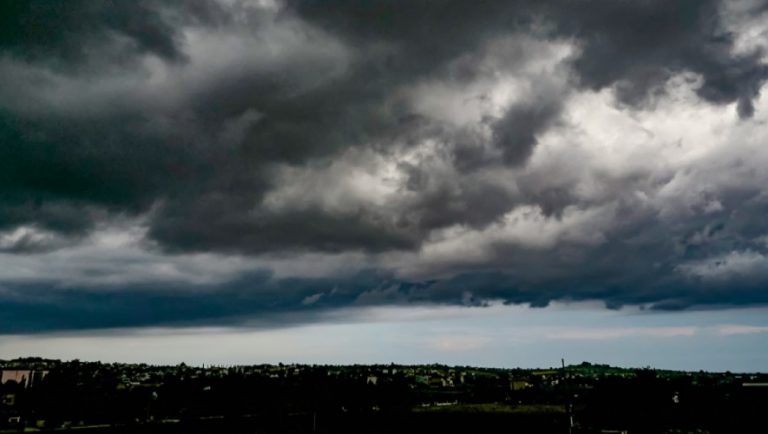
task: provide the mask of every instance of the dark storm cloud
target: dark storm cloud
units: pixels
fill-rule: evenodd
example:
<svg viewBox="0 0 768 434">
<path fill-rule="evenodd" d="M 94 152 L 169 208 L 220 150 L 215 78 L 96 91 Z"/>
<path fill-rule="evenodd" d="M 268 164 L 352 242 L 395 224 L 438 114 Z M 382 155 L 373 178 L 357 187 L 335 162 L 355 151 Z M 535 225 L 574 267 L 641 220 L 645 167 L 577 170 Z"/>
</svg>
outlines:
<svg viewBox="0 0 768 434">
<path fill-rule="evenodd" d="M 498 240 L 482 263 L 461 264 L 462 276 L 434 282 L 384 276 L 322 281 L 286 281 L 249 276 L 195 295 L 162 287 L 124 288 L 110 292 L 57 290 L 51 282 L 24 289 L 16 283 L 1 290 L 2 331 L 102 327 L 202 321 L 232 321 L 272 310 L 279 312 L 385 301 L 481 304 L 488 298 L 540 306 L 559 299 L 602 299 L 611 306 L 640 303 L 667 309 L 698 305 L 764 303 L 766 298 L 749 278 L 736 277 L 736 294 L 714 275 L 746 274 L 743 263 L 765 257 L 765 197 L 751 187 L 711 188 L 721 209 L 702 214 L 665 217 L 624 196 L 659 189 L 678 174 L 633 173 L 598 177 L 607 199 L 583 198 L 568 173 L 525 173 L 542 136 L 562 126 L 565 103 L 574 92 L 612 88 L 623 110 L 653 110 L 670 78 L 684 72 L 698 74 L 703 82 L 694 92 L 715 106 L 736 102 L 740 118 L 754 116 L 753 102 L 768 74 L 761 49 L 734 52 L 734 36 L 723 25 L 719 1 L 633 1 L 290 1 L 273 9 L 243 2 L 198 1 L 168 2 L 153 1 L 6 1 L 0 8 L 0 235 L 23 228 L 51 235 L 47 238 L 27 232 L 0 242 L 3 252 L 32 253 L 66 247 L 116 218 L 144 217 L 149 240 L 165 253 L 207 252 L 252 255 L 268 253 L 349 252 L 413 254 L 433 239 L 435 231 L 458 226 L 480 231 L 490 228 L 516 207 L 531 206 L 560 223 L 567 209 L 583 210 L 617 198 L 616 227 L 592 228 L 606 239 L 600 243 L 561 242 L 552 248 L 529 248 Z M 266 197 L 295 179 L 279 176 L 286 167 L 307 172 L 344 158 L 351 151 L 368 151 L 386 160 L 433 140 L 445 159 L 393 162 L 405 180 L 386 200 L 327 206 L 323 195 L 336 187 L 312 184 L 314 193 L 274 208 L 266 205 Z M 417 109 L 411 99 L 414 87 L 432 83 L 459 88 L 506 74 L 524 80 L 527 94 L 467 128 Z M 576 49 L 551 69 L 528 71 L 524 67 L 546 55 L 531 40 L 575 45 Z M 307 305 L 303 299 L 342 288 Z M 471 98 L 491 100 L 493 88 Z M 506 38 L 515 42 L 499 47 L 493 44 Z M 507 178 L 490 174 L 506 170 Z"/>
<path fill-rule="evenodd" d="M 83 288 L 63 288 L 51 283 L 4 284 L 0 289 L 0 334 L 28 333 L 73 330 L 155 326 L 176 327 L 207 326 L 244 326 L 262 328 L 273 328 L 328 320 L 326 313 L 333 309 L 416 304 L 482 307 L 494 302 L 545 307 L 554 301 L 603 300 L 608 308 L 617 309 L 627 305 L 640 305 L 653 310 L 672 310 L 750 306 L 768 303 L 763 284 L 748 280 L 736 284 L 723 282 L 703 283 L 683 279 L 668 268 L 642 269 L 649 264 L 632 265 L 632 255 L 628 254 L 591 269 L 577 270 L 570 275 L 557 275 L 553 278 L 543 279 L 520 272 L 486 272 L 464 273 L 448 279 L 405 281 L 383 272 L 368 271 L 341 278 L 274 278 L 268 273 L 248 273 L 228 283 L 213 285 L 180 286 L 176 284 L 147 284 L 107 289 Z"/>
<path fill-rule="evenodd" d="M 191 0 L 177 3 L 172 9 L 164 10 L 161 2 L 153 0 L 140 0 L 128 2 L 108 0 L 32 0 L 5 2 L 0 7 L 0 49 L 5 53 L 24 60 L 44 63 L 57 68 L 76 69 L 93 64 L 104 66 L 106 62 L 118 62 L 138 55 L 150 53 L 171 61 L 179 61 L 185 58 L 179 28 L 180 23 L 191 22 L 216 24 L 224 19 L 225 15 L 215 2 Z"/>
<path fill-rule="evenodd" d="M 550 102 L 549 104 L 543 103 L 536 106 L 512 107 L 505 113 L 503 117 L 493 124 L 494 144 L 501 149 L 504 161 L 511 165 L 519 165 L 524 163 L 531 154 L 536 143 L 536 134 L 542 132 L 557 116 L 560 110 L 560 103 Z"/>
<path fill-rule="evenodd" d="M 701 97 L 716 103 L 739 102 L 739 114 L 745 118 L 752 115 L 752 100 L 768 75 L 768 68 L 759 61 L 760 52 L 737 56 L 732 55 L 732 35 L 720 26 L 717 1 L 686 0 L 677 2 L 651 1 L 625 2 L 600 1 L 594 2 L 566 2 L 563 8 L 558 7 L 556 13 L 574 18 L 562 21 L 561 30 L 573 32 L 583 38 L 584 51 L 574 65 L 583 84 L 597 89 L 617 83 L 618 96 L 627 104 L 643 104 L 674 72 L 689 71 L 703 75 L 704 85 L 697 91 Z"/>
<path fill-rule="evenodd" d="M 676 2 L 657 0 L 627 1 L 585 0 L 581 1 L 519 1 L 470 3 L 461 1 L 447 1 L 435 9 L 432 2 L 420 1 L 410 2 L 406 5 L 384 1 L 358 2 L 293 2 L 302 15 L 338 29 L 354 40 L 382 40 L 412 46 L 402 48 L 406 54 L 412 51 L 418 53 L 416 65 L 459 50 L 471 50 L 485 38 L 522 27 L 539 18 L 551 26 L 551 34 L 577 38 L 584 52 L 573 62 L 582 85 L 598 89 L 616 84 L 619 96 L 623 102 L 633 105 L 642 104 L 674 73 L 684 71 L 700 73 L 705 83 L 699 91 L 701 96 L 715 103 L 739 102 L 739 115 L 750 116 L 751 101 L 768 75 L 768 68 L 759 61 L 760 51 L 738 55 L 732 54 L 733 35 L 721 26 L 718 8 L 723 4 L 715 0 L 687 0 Z M 755 13 L 766 6 L 764 2 L 757 2 Z"/>
<path fill-rule="evenodd" d="M 718 104 L 740 99 L 741 114 L 748 114 L 751 100 L 766 72 L 753 56 L 730 55 L 731 37 L 720 28 L 714 2 L 462 2 L 326 2 L 295 2 L 274 16 L 236 4 L 229 7 L 213 2 L 182 2 L 174 5 L 152 2 L 12 2 L 5 6 L 5 32 L 0 49 L 7 61 L 57 70 L 64 64 L 68 80 L 100 79 L 93 70 L 78 71 L 78 65 L 119 61 L 104 54 L 117 47 L 124 60 L 149 55 L 183 65 L 190 49 L 183 35 L 183 26 L 207 26 L 220 32 L 240 25 L 240 31 L 253 32 L 294 19 L 290 32 L 323 32 L 350 51 L 350 63 L 337 72 L 320 57 L 287 58 L 274 65 L 236 65 L 222 77 L 214 75 L 190 92 L 179 106 L 159 110 L 143 101 L 100 101 L 113 111 L 73 120 L 59 114 L 17 113 L 18 100 L 0 113 L 2 141 L 2 215 L 17 214 L 16 209 L 47 203 L 79 205 L 93 203 L 118 212 L 141 213 L 162 199 L 168 208 L 155 214 L 151 235 L 172 249 L 259 251 L 301 247 L 309 249 L 370 248 L 374 250 L 413 246 L 427 233 L 417 228 L 384 229 L 380 237 L 338 235 L 337 225 L 346 225 L 362 235 L 377 224 L 364 218 L 346 216 L 341 221 L 319 209 L 315 218 L 308 214 L 266 216 L 258 224 L 242 225 L 271 183 L 265 173 L 273 163 L 301 164 L 316 158 L 328 158 L 354 146 L 382 146 L 420 136 L 437 126 L 429 118 L 409 123 L 415 114 L 405 105 L 392 104 L 388 97 L 397 88 L 448 73 L 457 84 L 479 75 L 472 54 L 493 38 L 530 30 L 531 23 L 543 21 L 550 37 L 574 37 L 584 50 L 573 63 L 581 84 L 593 88 L 617 85 L 621 98 L 628 104 L 642 103 L 672 72 L 689 70 L 703 74 L 702 96 Z M 536 143 L 536 137 L 552 125 L 561 111 L 562 97 L 542 96 L 512 106 L 498 119 L 490 120 L 494 142 L 508 165 L 524 164 Z M 251 109 L 260 119 L 242 128 L 241 141 L 227 147 L 198 145 L 216 140 L 215 135 Z M 457 166 L 481 168 L 492 163 L 449 131 L 441 136 L 455 149 Z M 195 199 L 215 197 L 225 215 L 205 220 Z M 435 221 L 438 226 L 477 220 L 469 211 L 450 219 L 416 218 L 418 222 Z M 250 246 L 225 233 L 267 231 L 269 239 L 244 234 Z M 43 214 L 29 220 L 52 229 L 60 229 Z M 317 221 L 304 238 L 301 234 L 306 225 L 290 226 L 284 222 Z M 6 90 L 7 98 L 26 99 L 29 93 Z M 23 223 L 7 216 L 0 223 L 6 227 Z M 72 228 L 87 228 L 88 222 L 72 223 Z M 454 60 L 469 53 L 468 61 L 456 64 Z M 498 216 L 510 207 L 494 207 Z M 318 74 L 333 78 L 315 81 Z M 492 222 L 494 215 L 478 219 Z"/>
<path fill-rule="evenodd" d="M 197 251 L 216 250 L 226 252 L 237 252 L 258 253 L 274 251 L 301 251 L 308 247 L 326 252 L 341 252 L 362 247 L 371 252 L 377 252 L 395 249 L 413 249 L 419 242 L 406 232 L 386 223 L 376 221 L 376 217 L 367 215 L 363 212 L 345 216 L 331 216 L 320 210 L 295 211 L 285 215 L 265 213 L 261 215 L 247 210 L 232 210 L 221 206 L 231 206 L 231 202 L 218 205 L 201 198 L 201 204 L 184 208 L 185 215 L 171 216 L 165 213 L 151 229 L 150 235 L 165 244 L 181 251 Z M 210 231 L 210 226 L 218 227 L 218 231 Z"/>
<path fill-rule="evenodd" d="M 196 179 L 201 179 L 196 156 L 189 152 L 178 152 L 175 145 L 168 146 L 165 141 L 179 140 L 171 135 L 156 135 L 145 130 L 148 121 L 127 116 L 119 119 L 81 120 L 49 119 L 31 122 L 0 110 L 0 186 L 0 228 L 9 228 L 24 224 L 36 224 L 46 229 L 66 233 L 84 233 L 94 224 L 94 218 L 105 214 L 88 212 L 92 205 L 119 213 L 135 213 L 148 209 L 157 198 L 175 184 L 184 182 L 192 170 L 197 172 Z"/>
<path fill-rule="evenodd" d="M 4 286 L 0 292 L 0 333 L 29 332 L 66 329 L 71 330 L 82 329 L 170 325 L 176 326 L 210 324 L 230 325 L 248 323 L 265 326 L 284 326 L 286 317 L 279 315 L 292 312 L 304 321 L 316 314 L 316 308 L 351 304 L 362 288 L 375 289 L 389 278 L 376 272 L 364 272 L 346 279 L 273 279 L 268 272 L 252 272 L 226 284 L 215 287 L 201 285 L 181 290 L 175 286 L 161 285 L 139 285 L 112 291 L 60 288 L 42 283 Z M 327 294 L 311 307 L 301 302 L 315 294 Z"/>
<path fill-rule="evenodd" d="M 402 216 L 403 224 L 412 225 L 424 230 L 449 226 L 457 222 L 478 228 L 483 228 L 510 209 L 516 198 L 507 190 L 497 185 L 480 182 L 462 182 L 463 180 L 447 180 L 430 174 L 429 168 L 407 166 L 402 169 L 408 174 L 408 184 L 410 189 L 418 194 L 418 200 L 407 207 L 408 211 Z"/>
</svg>

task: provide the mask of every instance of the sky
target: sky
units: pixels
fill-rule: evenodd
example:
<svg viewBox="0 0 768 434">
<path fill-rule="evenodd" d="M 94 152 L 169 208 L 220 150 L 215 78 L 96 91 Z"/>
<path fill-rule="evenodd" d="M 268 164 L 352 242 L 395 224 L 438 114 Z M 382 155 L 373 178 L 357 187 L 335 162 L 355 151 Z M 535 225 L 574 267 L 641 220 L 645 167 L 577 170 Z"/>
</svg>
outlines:
<svg viewBox="0 0 768 434">
<path fill-rule="evenodd" d="M 27 356 L 163 363 L 440 363 L 514 367 L 557 366 L 561 360 L 681 369 L 764 371 L 768 365 L 768 94 L 768 2 L 761 0 L 575 0 L 395 1 L 373 0 L 135 0 L 5 1 L 0 7 L 0 358 Z"/>
</svg>

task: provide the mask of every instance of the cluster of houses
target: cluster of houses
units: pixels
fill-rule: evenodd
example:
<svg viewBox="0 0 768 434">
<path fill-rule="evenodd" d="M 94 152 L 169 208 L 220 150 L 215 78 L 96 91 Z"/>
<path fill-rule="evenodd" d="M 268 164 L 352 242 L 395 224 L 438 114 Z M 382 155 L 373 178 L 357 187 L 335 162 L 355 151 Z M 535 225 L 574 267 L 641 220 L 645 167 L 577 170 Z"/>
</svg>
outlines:
<svg viewBox="0 0 768 434">
<path fill-rule="evenodd" d="M 625 369 L 587 363 L 556 369 L 504 369 L 435 365 L 349 365 L 345 366 L 292 364 L 236 366 L 190 366 L 183 364 L 168 366 L 141 364 L 66 362 L 36 359 L 0 360 L 0 428 L 20 423 L 18 408 L 25 393 L 40 391 L 37 387 L 46 383 L 46 378 L 54 372 L 59 378 L 63 375 L 75 375 L 79 381 L 108 386 L 110 390 L 153 393 L 165 384 L 195 384 L 204 390 L 210 391 L 211 385 L 236 379 L 253 379 L 277 386 L 309 384 L 321 377 L 324 382 L 358 385 L 372 391 L 381 390 L 391 384 L 407 385 L 425 399 L 421 404 L 435 406 L 455 404 L 462 393 L 475 390 L 489 390 L 500 391 L 509 398 L 514 396 L 514 402 L 525 402 L 538 399 L 565 386 L 571 391 L 592 389 L 605 378 L 632 379 L 644 376 L 651 370 Z M 752 390 L 768 388 L 768 374 L 692 373 L 669 371 L 652 371 L 653 377 L 684 378 L 692 385 L 726 384 Z M 680 397 L 675 393 L 670 399 L 679 404 Z"/>
<path fill-rule="evenodd" d="M 509 383 L 509 390 L 523 390 L 545 382 L 549 385 L 556 385 L 561 375 L 557 370 L 529 371 L 516 370 L 516 374 L 508 370 L 467 367 L 450 367 L 442 365 L 422 365 L 416 366 L 386 365 L 325 366 L 290 364 L 238 366 L 190 366 L 183 364 L 168 366 L 158 366 L 145 364 L 99 363 L 82 363 L 82 369 L 94 376 L 118 378 L 118 389 L 145 386 L 158 386 L 170 377 L 184 381 L 210 378 L 223 378 L 229 375 L 255 376 L 272 379 L 297 379 L 308 374 L 329 376 L 336 379 L 359 380 L 370 386 L 377 386 L 393 380 L 405 381 L 416 387 L 451 388 L 479 382 L 492 383 Z M 27 388 L 38 384 L 54 369 L 62 363 L 55 360 L 29 359 L 20 359 L 8 362 L 0 362 L 0 385 L 14 384 Z"/>
<path fill-rule="evenodd" d="M 635 377 L 637 370 L 614 368 L 603 365 L 583 364 L 561 369 L 529 370 L 467 367 L 438 365 L 355 365 L 337 366 L 333 365 L 269 364 L 241 366 L 189 366 L 184 364 L 165 366 L 143 364 L 62 362 L 55 360 L 29 358 L 9 361 L 0 361 L 0 385 L 14 384 L 26 388 L 33 387 L 42 382 L 49 373 L 61 366 L 76 364 L 82 373 L 96 377 L 119 378 L 118 386 L 122 388 L 146 385 L 159 385 L 169 378 L 185 381 L 212 378 L 223 378 L 234 374 L 246 377 L 252 376 L 273 379 L 299 379 L 308 375 L 320 375 L 338 379 L 361 381 L 370 386 L 382 385 L 394 379 L 407 382 L 415 386 L 439 388 L 449 388 L 480 383 L 508 384 L 509 390 L 517 391 L 535 388 L 548 388 L 557 386 L 561 381 L 567 380 L 572 384 L 589 383 L 603 377 Z M 742 383 L 746 387 L 759 387 L 768 385 L 768 377 L 762 374 L 720 374 L 655 371 L 659 375 L 677 376 L 682 375 L 690 376 L 694 385 L 703 379 L 714 377 L 722 381 Z"/>
</svg>

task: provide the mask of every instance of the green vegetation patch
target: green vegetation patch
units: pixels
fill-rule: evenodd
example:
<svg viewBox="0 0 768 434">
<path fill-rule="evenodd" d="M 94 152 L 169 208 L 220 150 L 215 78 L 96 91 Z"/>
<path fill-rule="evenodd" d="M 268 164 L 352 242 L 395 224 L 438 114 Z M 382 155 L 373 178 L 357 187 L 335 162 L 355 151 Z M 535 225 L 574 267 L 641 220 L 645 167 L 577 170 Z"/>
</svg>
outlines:
<svg viewBox="0 0 768 434">
<path fill-rule="evenodd" d="M 565 406 L 561 405 L 541 404 L 515 404 L 493 403 L 481 403 L 465 404 L 460 404 L 420 406 L 413 409 L 414 412 L 438 412 L 461 413 L 504 413 L 527 414 L 564 414 L 566 410 Z"/>
</svg>

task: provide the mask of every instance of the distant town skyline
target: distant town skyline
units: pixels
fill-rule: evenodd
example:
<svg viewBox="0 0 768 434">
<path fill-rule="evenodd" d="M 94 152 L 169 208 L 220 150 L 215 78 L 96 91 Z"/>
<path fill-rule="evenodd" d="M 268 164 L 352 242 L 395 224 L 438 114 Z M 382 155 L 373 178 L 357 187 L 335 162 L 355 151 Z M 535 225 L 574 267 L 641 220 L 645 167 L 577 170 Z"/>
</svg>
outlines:
<svg viewBox="0 0 768 434">
<path fill-rule="evenodd" d="M 543 366 L 565 359 L 685 369 L 758 370 L 768 365 L 768 96 L 768 3 L 763 0 L 615 1 L 611 0 L 369 1 L 324 0 L 54 1 L 28 0 L 0 4 L 0 358 L 34 355 L 104 360 L 120 353 L 132 361 L 241 362 L 456 362 L 494 366 Z"/>
</svg>

